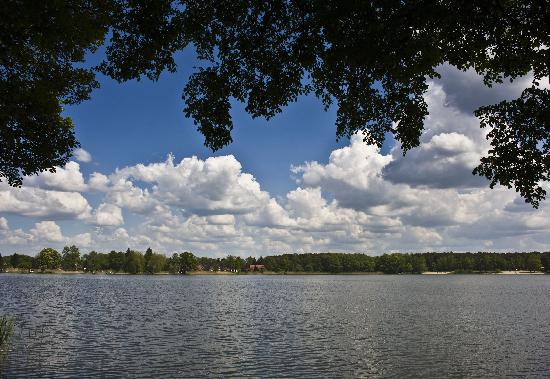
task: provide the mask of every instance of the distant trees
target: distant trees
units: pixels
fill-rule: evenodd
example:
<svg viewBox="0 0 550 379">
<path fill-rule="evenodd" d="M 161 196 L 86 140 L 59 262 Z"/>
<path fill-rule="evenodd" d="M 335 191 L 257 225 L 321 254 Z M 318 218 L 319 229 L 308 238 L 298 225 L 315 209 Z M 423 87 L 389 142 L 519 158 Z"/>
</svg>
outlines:
<svg viewBox="0 0 550 379">
<path fill-rule="evenodd" d="M 184 252 L 179 255 L 179 273 L 184 274 L 185 274 L 189 271 L 197 270 L 196 269 L 198 264 L 198 260 L 197 259 L 192 253 L 188 252 Z"/>
<path fill-rule="evenodd" d="M 125 272 L 132 274 L 136 274 L 140 273 L 144 271 L 145 264 L 145 260 L 143 254 L 129 249 L 126 251 L 125 258 L 126 262 L 125 267 Z"/>
<path fill-rule="evenodd" d="M 108 257 L 104 254 L 97 253 L 96 251 L 92 251 L 82 257 L 83 263 L 83 270 L 89 272 L 94 273 L 97 271 L 108 268 Z"/>
<path fill-rule="evenodd" d="M 11 267 L 23 270 L 29 270 L 34 267 L 34 261 L 36 261 L 36 259 L 32 257 L 25 255 L 14 253 L 11 257 L 10 259 L 10 263 Z"/>
<path fill-rule="evenodd" d="M 201 265 L 201 269 L 206 270 L 217 270 L 217 266 L 215 264 L 215 259 L 207 258 L 198 258 L 193 254 L 189 252 L 184 252 L 179 254 L 175 253 L 169 258 L 165 260 L 164 266 L 170 273 L 175 274 L 186 274 L 190 271 L 197 270 Z M 155 259 L 153 253 L 152 259 Z"/>
<path fill-rule="evenodd" d="M 168 271 L 173 274 L 179 273 L 180 266 L 179 259 L 179 255 L 176 253 L 174 253 L 171 258 L 169 258 L 167 263 Z"/>
<path fill-rule="evenodd" d="M 488 252 L 468 253 L 455 253 L 451 252 L 410 254 L 396 253 L 373 256 L 357 253 L 326 253 L 284 254 L 257 258 L 251 257 L 244 259 L 237 256 L 229 255 L 222 258 L 196 257 L 192 252 L 175 253 L 168 258 L 149 249 L 144 253 L 129 249 L 125 252 L 113 250 L 109 253 L 90 252 L 80 257 L 79 249 L 74 246 L 65 246 L 61 254 L 50 248 L 42 249 L 36 257 L 15 253 L 10 256 L 0 256 L 0 271 L 8 269 L 17 269 L 27 271 L 33 269 L 44 271 L 62 268 L 69 271 L 81 270 L 92 273 L 100 271 L 121 272 L 132 274 L 146 273 L 153 274 L 165 271 L 175 274 L 186 274 L 194 270 L 239 272 L 247 270 L 249 264 L 263 264 L 266 271 L 283 272 L 325 272 L 329 273 L 380 272 L 389 274 L 420 273 L 427 271 L 452 272 L 495 272 L 507 270 L 538 271 L 550 272 L 550 252 L 510 253 L 492 253 Z"/>
<path fill-rule="evenodd" d="M 165 256 L 161 254 L 157 254 L 153 252 L 151 248 L 147 248 L 145 255 L 144 253 L 145 271 L 147 273 L 152 274 L 160 272 L 164 269 L 167 260 Z"/>
<path fill-rule="evenodd" d="M 123 271 L 125 267 L 125 263 L 126 259 L 124 252 L 117 252 L 113 250 L 108 255 L 109 268 L 113 271 L 116 272 Z"/>
<path fill-rule="evenodd" d="M 198 267 L 205 271 L 219 271 L 221 265 L 219 260 L 217 259 L 210 258 L 206 257 L 199 257 L 198 260 Z"/>
<path fill-rule="evenodd" d="M 364 254 L 331 253 L 315 254 L 286 254 L 261 258 L 268 271 L 283 272 L 287 271 L 294 272 L 381 272 L 390 274 L 409 273 L 421 273 L 426 271 L 447 272 L 494 272 L 508 270 L 545 271 L 550 273 L 550 252 L 541 253 L 537 252 L 527 253 L 493 253 L 487 252 L 469 253 L 458 253 L 449 252 L 441 253 L 403 254 L 399 253 L 387 254 L 375 257 Z"/>
<path fill-rule="evenodd" d="M 383 254 L 378 260 L 378 270 L 385 273 L 394 274 L 405 272 L 407 272 L 404 266 L 405 264 L 404 260 L 401 257 L 401 255 L 395 254 Z"/>
<path fill-rule="evenodd" d="M 145 271 L 146 272 L 152 274 L 153 272 L 153 268 L 151 264 L 151 260 L 153 255 L 152 249 L 150 248 L 148 248 L 145 253 L 144 255 Z"/>
<path fill-rule="evenodd" d="M 340 257 L 336 255 L 332 254 L 330 254 L 324 262 L 325 264 L 324 271 L 335 273 L 341 272 L 342 270 L 342 265 Z"/>
<path fill-rule="evenodd" d="M 227 271 L 237 272 L 243 269 L 246 265 L 245 261 L 240 257 L 230 255 L 226 257 L 225 257 L 220 260 L 220 269 Z"/>
<path fill-rule="evenodd" d="M 534 254 L 530 253 L 532 254 L 528 254 L 525 265 L 527 270 L 535 272 L 536 271 L 540 271 L 542 266 L 541 258 L 539 254 Z"/>
<path fill-rule="evenodd" d="M 541 268 L 546 272 L 550 272 L 550 252 L 545 252 L 541 254 L 541 263 L 543 267 Z"/>
<path fill-rule="evenodd" d="M 39 252 L 36 258 L 36 263 L 38 267 L 41 271 L 58 269 L 61 265 L 62 258 L 60 254 L 55 250 L 51 248 L 45 248 Z"/>
<path fill-rule="evenodd" d="M 67 271 L 76 271 L 80 269 L 81 265 L 80 256 L 80 252 L 78 248 L 74 245 L 70 246 L 65 246 L 62 252 L 62 268 Z"/>
<path fill-rule="evenodd" d="M 269 256 L 262 258 L 260 264 L 264 264 L 267 270 L 278 272 L 294 271 L 301 272 L 331 272 L 335 273 L 342 272 L 369 272 L 376 271 L 377 262 L 375 257 L 369 256 L 365 254 L 353 254 L 333 253 L 317 254 L 307 253 L 305 254 L 285 254 L 278 256 Z"/>
</svg>

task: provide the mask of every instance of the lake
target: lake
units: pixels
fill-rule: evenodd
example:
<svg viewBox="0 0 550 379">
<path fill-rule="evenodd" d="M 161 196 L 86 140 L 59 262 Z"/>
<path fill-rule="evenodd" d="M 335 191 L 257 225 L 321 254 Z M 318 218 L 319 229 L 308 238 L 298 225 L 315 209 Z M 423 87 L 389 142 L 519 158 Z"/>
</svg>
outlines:
<svg viewBox="0 0 550 379">
<path fill-rule="evenodd" d="M 550 377 L 550 275 L 455 275 L 437 276 L 415 275 L 225 276 L 152 276 L 30 275 L 0 274 L 0 314 L 14 316 L 17 322 L 10 350 L 0 361 L 2 377 L 278 377 L 417 377 L 430 378 L 453 377 Z"/>
</svg>

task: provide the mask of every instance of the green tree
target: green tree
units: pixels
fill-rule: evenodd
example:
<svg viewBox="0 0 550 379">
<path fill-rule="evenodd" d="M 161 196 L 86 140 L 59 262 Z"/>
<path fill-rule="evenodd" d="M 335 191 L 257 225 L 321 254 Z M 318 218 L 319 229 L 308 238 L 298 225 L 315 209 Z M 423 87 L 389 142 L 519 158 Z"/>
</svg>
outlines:
<svg viewBox="0 0 550 379">
<path fill-rule="evenodd" d="M 473 270 L 475 266 L 475 261 L 473 257 L 472 257 L 470 253 L 465 253 L 465 254 L 462 260 L 461 261 L 461 265 L 460 269 L 467 271 Z"/>
<path fill-rule="evenodd" d="M 153 253 L 150 258 L 148 262 L 146 260 L 146 271 L 152 274 L 160 272 L 164 269 L 166 262 L 166 258 L 164 255 L 160 254 Z"/>
<path fill-rule="evenodd" d="M 28 256 L 26 255 L 14 253 L 11 257 L 10 259 L 11 263 L 11 267 L 16 268 L 22 270 L 29 270 L 33 268 L 35 264 L 33 257 Z"/>
<path fill-rule="evenodd" d="M 91 89 L 97 87 L 92 70 L 81 68 L 85 53 L 105 44 L 106 58 L 96 69 L 119 81 L 147 78 L 157 80 L 162 71 L 176 71 L 174 55 L 191 45 L 200 61 L 184 89 L 185 114 L 191 118 L 205 137 L 205 144 L 216 151 L 232 141 L 231 101 L 242 102 L 252 117 L 272 118 L 301 96 L 311 93 L 318 97 L 326 109 L 336 104 L 336 136 L 345 137 L 357 132 L 363 133 L 366 143 L 381 146 L 386 135 L 393 135 L 405 151 L 417 146 L 428 111 L 424 96 L 429 78 L 438 77 L 437 67 L 446 62 L 463 70 L 472 68 L 482 75 L 487 86 L 532 72 L 537 82 L 549 75 L 548 50 L 550 43 L 550 8 L 545 1 L 361 1 L 357 2 L 272 0 L 259 2 L 238 0 L 120 2 L 114 0 L 79 2 L 45 2 L 4 0 L 1 11 L 0 54 L 0 174 L 12 185 L 21 185 L 21 174 L 32 174 L 42 170 L 52 170 L 66 162 L 76 143 L 71 120 L 62 116 L 62 104 L 74 104 L 88 98 Z M 517 99 L 483 107 L 475 111 L 483 126 L 492 128 L 488 135 L 492 148 L 474 172 L 496 183 L 514 187 L 535 207 L 546 194 L 541 183 L 549 180 L 549 116 L 550 90 L 533 85 Z"/>
<path fill-rule="evenodd" d="M 51 248 L 45 248 L 39 252 L 36 258 L 38 268 L 42 271 L 49 270 L 53 270 L 58 269 L 61 265 L 62 258 L 60 254 L 55 250 Z"/>
<path fill-rule="evenodd" d="M 147 248 L 147 249 L 144 255 L 145 272 L 151 274 L 155 273 L 154 272 L 153 267 L 151 261 L 152 255 L 153 257 L 153 252 L 151 248 Z"/>
<path fill-rule="evenodd" d="M 380 257 L 379 256 L 378 270 L 388 274 L 395 274 L 403 272 L 403 257 L 399 254 L 385 254 Z"/>
<path fill-rule="evenodd" d="M 541 263 L 545 272 L 550 272 L 550 252 L 544 252 L 541 257 Z"/>
<path fill-rule="evenodd" d="M 217 259 L 205 257 L 201 257 L 197 259 L 200 266 L 201 266 L 203 270 L 208 271 L 212 270 L 213 271 L 218 271 L 220 267 L 220 262 L 219 258 Z"/>
<path fill-rule="evenodd" d="M 2 258 L 2 254 L 0 254 L 0 273 L 5 272 L 6 268 L 6 264 L 3 257 Z"/>
<path fill-rule="evenodd" d="M 455 256 L 453 253 L 441 253 L 443 254 L 439 254 L 439 256 L 436 262 L 435 266 L 435 270 L 438 271 L 453 271 L 456 269 L 456 265 Z"/>
<path fill-rule="evenodd" d="M 338 273 L 342 271 L 342 264 L 340 259 L 338 255 L 336 254 L 326 254 L 324 263 L 324 267 L 325 271 L 333 273 Z"/>
<path fill-rule="evenodd" d="M 113 250 L 108 255 L 108 264 L 110 269 L 116 272 L 122 271 L 124 269 L 126 262 L 126 260 L 124 252 L 117 252 Z"/>
<path fill-rule="evenodd" d="M 179 255 L 179 273 L 184 274 L 188 273 L 187 272 L 195 270 L 197 267 L 198 263 L 197 259 L 192 253 L 188 252 L 184 252 Z"/>
<path fill-rule="evenodd" d="M 256 258 L 254 257 L 250 256 L 246 258 L 245 263 L 247 266 L 256 264 Z"/>
<path fill-rule="evenodd" d="M 79 269 L 80 265 L 80 253 L 78 247 L 74 245 L 70 246 L 65 246 L 62 252 L 62 269 L 69 271 L 75 271 Z"/>
<path fill-rule="evenodd" d="M 143 272 L 145 267 L 145 262 L 143 254 L 139 252 L 128 249 L 125 255 L 125 272 L 132 274 L 137 274 Z"/>
<path fill-rule="evenodd" d="M 411 256 L 411 272 L 417 273 L 421 273 L 427 271 L 427 267 L 425 259 L 422 255 L 418 255 L 416 254 Z"/>
<path fill-rule="evenodd" d="M 168 264 L 168 271 L 173 274 L 179 273 L 180 271 L 180 258 L 178 254 L 176 253 L 174 253 L 171 258 L 170 257 L 167 266 Z"/>
<path fill-rule="evenodd" d="M 83 267 L 84 270 L 91 273 L 94 273 L 99 270 L 99 263 L 97 257 L 97 252 L 93 251 L 92 251 L 87 254 L 86 254 L 82 257 Z"/>
<path fill-rule="evenodd" d="M 528 254 L 526 261 L 526 269 L 530 271 L 541 271 L 542 264 L 540 255 L 535 253 L 530 253 L 532 254 Z"/>
<path fill-rule="evenodd" d="M 11 267 L 16 268 L 18 267 L 19 261 L 19 257 L 20 255 L 16 253 L 14 253 L 10 258 L 10 263 Z"/>
<path fill-rule="evenodd" d="M 111 19 L 108 14 L 114 2 L 94 0 L 88 2 L 62 1 L 53 3 L 43 2 L 7 0 L 3 2 L 0 11 L 0 46 L 0 122 L 0 177 L 5 177 L 10 185 L 22 185 L 22 175 L 28 175 L 47 170 L 54 171 L 56 166 L 63 166 L 70 158 L 72 149 L 80 145 L 75 138 L 72 119 L 62 114 L 64 105 L 76 104 L 88 99 L 92 89 L 98 87 L 93 70 L 79 67 L 87 52 L 93 51 L 102 44 Z"/>
</svg>

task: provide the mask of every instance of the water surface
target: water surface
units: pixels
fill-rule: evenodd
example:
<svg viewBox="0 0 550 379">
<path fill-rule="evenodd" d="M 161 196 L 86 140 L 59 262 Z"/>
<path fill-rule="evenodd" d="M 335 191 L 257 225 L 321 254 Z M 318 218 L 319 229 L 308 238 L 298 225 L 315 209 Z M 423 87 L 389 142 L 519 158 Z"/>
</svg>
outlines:
<svg viewBox="0 0 550 379">
<path fill-rule="evenodd" d="M 10 351 L 0 359 L 0 371 L 4 377 L 167 377 L 421 377 L 426 378 L 457 377 L 550 377 L 550 275 L 496 276 L 492 275 L 408 276 L 374 275 L 338 276 L 154 276 L 31 275 L 0 274 L 0 314 L 14 315 L 17 324 Z"/>
</svg>

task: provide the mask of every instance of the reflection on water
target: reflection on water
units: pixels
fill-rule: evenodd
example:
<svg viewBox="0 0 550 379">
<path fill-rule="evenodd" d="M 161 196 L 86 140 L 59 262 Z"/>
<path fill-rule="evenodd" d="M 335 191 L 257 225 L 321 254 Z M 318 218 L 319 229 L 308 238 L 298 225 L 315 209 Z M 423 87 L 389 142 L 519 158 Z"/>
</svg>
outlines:
<svg viewBox="0 0 550 379">
<path fill-rule="evenodd" d="M 296 377 L 300 376 L 345 377 L 550 377 L 550 276 L 289 276 L 104 276 L 0 275 L 0 313 L 14 316 L 17 322 L 10 352 L 0 361 L 0 372 L 7 377 L 53 376 L 57 377 L 100 376 L 124 377 L 197 376 L 220 377 Z"/>
</svg>

